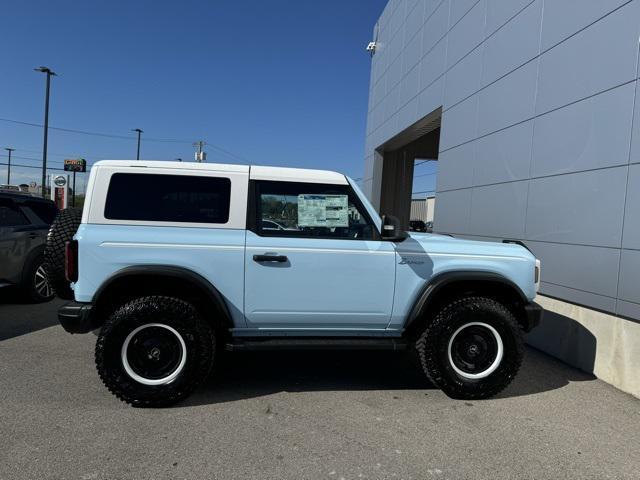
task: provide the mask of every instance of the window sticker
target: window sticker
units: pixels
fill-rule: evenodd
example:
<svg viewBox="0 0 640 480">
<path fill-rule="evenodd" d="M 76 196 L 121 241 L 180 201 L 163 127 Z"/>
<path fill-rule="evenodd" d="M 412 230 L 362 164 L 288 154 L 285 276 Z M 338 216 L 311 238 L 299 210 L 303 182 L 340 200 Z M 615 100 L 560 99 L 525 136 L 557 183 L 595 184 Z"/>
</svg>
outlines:
<svg viewBox="0 0 640 480">
<path fill-rule="evenodd" d="M 328 195 L 306 194 L 300 194 L 298 197 L 298 227 L 349 227 L 348 208 L 348 195 Z"/>
</svg>

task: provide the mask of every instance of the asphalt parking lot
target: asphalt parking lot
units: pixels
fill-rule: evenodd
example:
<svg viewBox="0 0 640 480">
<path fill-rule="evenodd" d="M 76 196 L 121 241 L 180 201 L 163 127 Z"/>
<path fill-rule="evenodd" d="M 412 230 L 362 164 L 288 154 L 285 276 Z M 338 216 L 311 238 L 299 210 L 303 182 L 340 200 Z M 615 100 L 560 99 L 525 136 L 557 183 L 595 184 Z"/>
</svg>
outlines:
<svg viewBox="0 0 640 480">
<path fill-rule="evenodd" d="M 530 348 L 518 379 L 497 399 L 469 402 L 452 400 L 425 383 L 412 355 L 388 352 L 236 353 L 227 355 L 214 377 L 185 403 L 170 409 L 146 410 L 130 408 L 109 394 L 99 381 L 93 362 L 94 335 L 68 335 L 54 321 L 59 301 L 37 306 L 14 303 L 14 294 L 0 294 L 0 478 L 135 479 L 185 478 L 370 479 L 546 478 L 640 478 L 640 401 Z"/>
</svg>

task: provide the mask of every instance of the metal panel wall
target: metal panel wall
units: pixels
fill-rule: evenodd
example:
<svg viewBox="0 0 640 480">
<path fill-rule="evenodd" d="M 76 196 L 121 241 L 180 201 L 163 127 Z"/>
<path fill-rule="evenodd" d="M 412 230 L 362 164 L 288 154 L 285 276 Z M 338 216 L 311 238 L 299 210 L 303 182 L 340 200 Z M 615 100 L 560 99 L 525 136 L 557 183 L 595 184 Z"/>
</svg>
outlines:
<svg viewBox="0 0 640 480">
<path fill-rule="evenodd" d="M 640 28 L 640 0 L 390 0 L 376 27 L 378 51 L 373 55 L 366 146 L 365 191 L 377 203 L 381 194 L 381 155 L 375 149 L 439 107 L 443 108 L 440 144 L 435 226 L 438 231 L 486 239 L 517 238 L 524 239 L 544 263 L 542 292 L 562 299 L 640 320 L 640 100 L 638 64 Z"/>
</svg>

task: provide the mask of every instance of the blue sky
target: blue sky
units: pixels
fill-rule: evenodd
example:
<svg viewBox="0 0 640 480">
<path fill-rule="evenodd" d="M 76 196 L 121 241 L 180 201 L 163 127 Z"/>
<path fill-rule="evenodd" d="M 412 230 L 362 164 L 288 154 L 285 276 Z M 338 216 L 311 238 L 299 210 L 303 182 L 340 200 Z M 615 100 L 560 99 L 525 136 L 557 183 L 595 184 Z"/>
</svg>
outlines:
<svg viewBox="0 0 640 480">
<path fill-rule="evenodd" d="M 60 75 L 52 79 L 50 126 L 131 137 L 126 139 L 94 136 L 51 130 L 49 136 L 49 161 L 61 168 L 63 158 L 84 157 L 89 163 L 102 158 L 135 158 L 135 135 L 130 129 L 143 128 L 142 159 L 193 159 L 192 141 L 203 139 L 233 154 L 208 146 L 209 161 L 250 163 L 336 169 L 354 177 L 362 176 L 370 61 L 365 49 L 386 0 L 365 0 L 127 1 L 9 1 L 3 9 L 0 49 L 0 118 L 42 124 L 45 76 L 32 70 L 39 65 L 49 66 Z M 42 129 L 0 121 L 0 147 L 15 147 L 13 164 L 41 165 Z M 39 169 L 12 168 L 12 183 L 39 179 Z M 144 139 L 179 139 L 182 143 L 149 141 Z M 6 166 L 0 166 L 0 183 L 6 180 Z M 4 149 L 0 162 L 7 162 Z"/>
</svg>

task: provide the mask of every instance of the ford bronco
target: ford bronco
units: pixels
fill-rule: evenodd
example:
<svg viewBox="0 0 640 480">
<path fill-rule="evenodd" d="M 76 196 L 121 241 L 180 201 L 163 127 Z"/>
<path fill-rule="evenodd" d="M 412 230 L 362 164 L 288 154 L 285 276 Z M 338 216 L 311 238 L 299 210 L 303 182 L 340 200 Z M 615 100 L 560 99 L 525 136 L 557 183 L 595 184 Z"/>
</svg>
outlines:
<svg viewBox="0 0 640 480">
<path fill-rule="evenodd" d="M 522 244 L 472 241 L 436 234 L 404 233 L 395 217 L 380 217 L 353 180 L 336 172 L 272 167 L 149 161 L 100 161 L 92 167 L 84 210 L 64 209 L 50 229 L 45 255 L 47 274 L 58 296 L 74 301 L 61 307 L 57 315 L 64 329 L 72 333 L 96 332 L 95 361 L 100 378 L 114 395 L 133 406 L 162 406 L 181 401 L 206 379 L 220 350 L 283 348 L 329 348 L 416 349 L 426 377 L 452 398 L 485 399 L 504 389 L 516 375 L 523 357 L 523 334 L 538 324 L 542 311 L 533 301 L 540 282 L 540 263 Z"/>
</svg>

